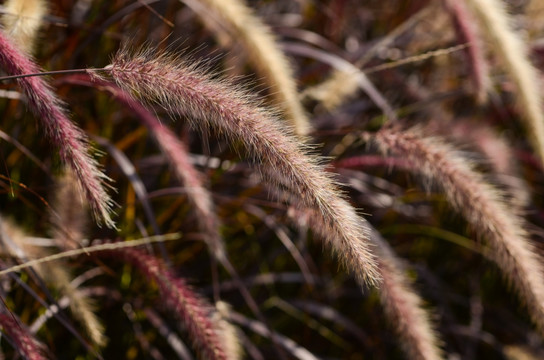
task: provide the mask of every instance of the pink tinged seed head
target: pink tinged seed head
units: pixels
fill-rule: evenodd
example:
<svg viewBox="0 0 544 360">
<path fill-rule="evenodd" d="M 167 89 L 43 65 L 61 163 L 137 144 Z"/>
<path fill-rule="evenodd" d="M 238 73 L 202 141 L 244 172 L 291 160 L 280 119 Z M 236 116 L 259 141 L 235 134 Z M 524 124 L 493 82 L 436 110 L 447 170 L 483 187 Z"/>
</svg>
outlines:
<svg viewBox="0 0 544 360">
<path fill-rule="evenodd" d="M 104 189 L 104 183 L 108 178 L 99 170 L 98 163 L 89 154 L 90 148 L 87 138 L 83 132 L 69 120 L 63 108 L 60 100 L 55 96 L 50 87 L 41 77 L 26 77 L 17 80 L 28 100 L 28 105 L 38 118 L 47 138 L 58 148 L 61 161 L 71 167 L 75 174 L 82 191 L 98 223 L 104 222 L 108 227 L 114 227 L 114 222 L 111 217 L 113 202 Z M 0 65 L 9 75 L 20 75 L 30 73 L 36 73 L 40 71 L 37 65 L 13 45 L 4 33 L 0 31 Z"/>
<path fill-rule="evenodd" d="M 329 242 L 342 259 L 354 273 L 360 283 L 376 284 L 379 280 L 379 275 L 365 232 L 365 222 L 341 196 L 334 182 L 315 157 L 306 154 L 297 140 L 285 132 L 276 118 L 267 111 L 256 105 L 248 95 L 224 81 L 213 80 L 193 66 L 188 66 L 178 59 L 146 51 L 131 56 L 121 51 L 114 59 L 109 69 L 113 78 L 123 88 L 134 93 L 146 101 L 158 103 L 172 114 L 186 115 L 194 126 L 204 132 L 211 130 L 226 136 L 230 141 L 242 143 L 250 155 L 262 164 L 266 174 L 265 180 L 287 187 L 301 205 L 319 210 L 321 221 L 329 230 Z"/>
</svg>

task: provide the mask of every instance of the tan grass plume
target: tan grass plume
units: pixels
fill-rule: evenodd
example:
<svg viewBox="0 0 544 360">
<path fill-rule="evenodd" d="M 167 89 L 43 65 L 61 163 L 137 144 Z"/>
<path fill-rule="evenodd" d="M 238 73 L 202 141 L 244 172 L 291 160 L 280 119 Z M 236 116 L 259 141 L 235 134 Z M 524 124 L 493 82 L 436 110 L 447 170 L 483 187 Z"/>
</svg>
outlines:
<svg viewBox="0 0 544 360">
<path fill-rule="evenodd" d="M 311 127 L 300 101 L 292 69 L 287 58 L 279 48 L 271 31 L 267 25 L 262 22 L 242 0 L 203 0 L 202 2 L 216 15 L 223 21 L 233 38 L 243 46 L 248 53 L 248 57 L 270 88 L 271 92 L 275 98 L 276 104 L 285 114 L 289 124 L 296 135 L 303 136 L 307 135 Z M 187 5 L 191 5 L 188 0 Z"/>
<path fill-rule="evenodd" d="M 370 250 L 363 219 L 357 215 L 355 211 L 340 194 L 331 176 L 317 163 L 319 159 L 306 154 L 299 141 L 286 133 L 278 119 L 268 111 L 254 104 L 255 99 L 224 81 L 213 80 L 191 65 L 167 55 L 160 56 L 155 52 L 148 50 L 130 56 L 126 51 L 119 52 L 107 68 L 114 79 L 121 87 L 134 93 L 144 100 L 156 102 L 172 114 L 185 115 L 197 129 L 206 133 L 211 130 L 226 137 L 232 142 L 242 144 L 251 156 L 266 168 L 267 180 L 276 185 L 287 186 L 291 193 L 296 193 L 304 206 L 318 210 L 322 221 L 328 229 L 326 242 L 339 254 L 341 259 L 354 274 L 360 283 L 376 283 L 379 279 L 374 258 Z"/>
<path fill-rule="evenodd" d="M 31 54 L 38 36 L 38 31 L 42 25 L 42 20 L 47 11 L 47 3 L 43 0 L 8 0 L 4 2 L 4 8 L 1 20 L 5 32 L 11 36 L 13 41 L 26 53 Z"/>
<path fill-rule="evenodd" d="M 517 89 L 515 93 L 517 97 L 519 108 L 522 113 L 526 123 L 527 132 L 534 149 L 544 164 L 544 116 L 542 106 L 542 93 L 538 82 L 540 77 L 538 71 L 531 63 L 528 56 L 528 51 L 520 35 L 513 30 L 512 21 L 506 12 L 505 5 L 499 0 L 465 0 L 471 7 L 485 30 L 486 35 L 494 44 L 493 50 L 496 51 Z"/>
</svg>

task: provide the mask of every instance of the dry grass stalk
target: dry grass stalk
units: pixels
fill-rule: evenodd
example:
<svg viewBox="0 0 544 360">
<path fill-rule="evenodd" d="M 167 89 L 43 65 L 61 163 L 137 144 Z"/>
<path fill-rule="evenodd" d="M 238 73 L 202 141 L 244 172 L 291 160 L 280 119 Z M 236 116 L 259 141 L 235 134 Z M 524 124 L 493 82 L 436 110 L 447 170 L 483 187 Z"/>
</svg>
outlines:
<svg viewBox="0 0 544 360">
<path fill-rule="evenodd" d="M 11 339 L 16 350 L 24 357 L 29 360 L 40 360 L 48 358 L 44 355 L 45 351 L 45 346 L 37 341 L 21 322 L 16 318 L 14 314 L 4 314 L 0 314 L 0 324 L 3 328 L 3 332 Z"/>
<path fill-rule="evenodd" d="M 480 237 L 488 241 L 493 257 L 509 282 L 519 293 L 522 300 L 527 306 L 533 321 L 544 332 L 544 288 L 542 263 L 534 249 L 523 226 L 523 221 L 503 200 L 501 194 L 484 180 L 482 175 L 475 171 L 465 158 L 461 157 L 443 140 L 424 137 L 419 130 L 406 131 L 390 128 L 384 128 L 375 135 L 374 140 L 383 151 L 402 157 L 412 165 L 412 171 L 417 172 L 433 182 L 443 190 L 449 202 L 465 217 Z"/>
<path fill-rule="evenodd" d="M 380 51 L 391 45 L 397 37 L 404 33 L 409 29 L 416 25 L 419 21 L 427 16 L 433 6 L 427 6 L 399 25 L 386 36 L 368 49 L 367 51 L 353 66 L 357 71 L 347 69 L 334 69 L 327 79 L 321 83 L 304 91 L 302 96 L 314 99 L 321 102 L 329 111 L 336 109 L 353 97 L 359 88 L 357 78 L 353 75 L 358 71 L 362 72 L 361 68 Z"/>
<path fill-rule="evenodd" d="M 515 32 L 512 26 L 511 21 L 501 1 L 497 0 L 466 0 L 471 7 L 485 30 L 487 37 L 491 39 L 494 45 L 493 49 L 498 53 L 517 89 L 516 94 L 520 109 L 526 121 L 526 128 L 533 146 L 541 161 L 544 162 L 544 116 L 542 108 L 542 95 L 538 79 L 540 78 L 538 70 L 532 65 L 528 57 L 528 51 L 520 35 Z"/>
<path fill-rule="evenodd" d="M 97 162 L 89 154 L 90 147 L 86 135 L 68 119 L 61 102 L 54 94 L 48 84 L 40 77 L 25 77 L 17 80 L 27 99 L 28 105 L 39 119 L 43 127 L 46 136 L 58 149 L 61 160 L 72 168 L 77 178 L 81 188 L 98 223 L 104 222 L 108 227 L 114 227 L 114 223 L 110 216 L 113 203 L 103 186 L 107 177 L 99 170 Z M 4 33 L 0 31 L 0 65 L 9 75 L 20 75 L 40 72 L 38 67 L 12 43 Z"/>
<path fill-rule="evenodd" d="M 19 48 L 28 54 L 32 53 L 38 35 L 38 31 L 42 25 L 42 19 L 47 11 L 47 3 L 43 0 L 7 0 L 4 4 L 4 12 L 1 18 L 1 22 L 5 32 L 11 36 L 13 42 L 17 44 Z"/>
<path fill-rule="evenodd" d="M 204 359 L 237 359 L 240 355 L 227 353 L 234 348 L 224 343 L 231 340 L 229 333 L 225 339 L 222 333 L 224 326 L 214 318 L 215 309 L 189 287 L 184 280 L 175 276 L 160 260 L 137 249 L 126 248 L 121 251 L 107 251 L 98 254 L 112 257 L 130 264 L 140 271 L 145 277 L 158 285 L 161 297 L 172 312 L 179 316 L 191 339 Z"/>
<path fill-rule="evenodd" d="M 233 37 L 244 46 L 246 52 L 264 80 L 269 86 L 278 106 L 285 114 L 295 135 L 304 136 L 308 134 L 311 127 L 300 101 L 292 70 L 286 57 L 279 48 L 273 35 L 267 25 L 262 22 L 242 0 L 203 0 L 207 7 L 222 20 Z"/>
<path fill-rule="evenodd" d="M 192 66 L 188 66 L 178 59 L 172 59 L 166 55 L 160 56 L 147 50 L 131 56 L 124 52 L 120 52 L 108 67 L 114 79 L 121 87 L 132 91 L 145 100 L 157 102 L 172 114 L 186 115 L 198 129 L 204 132 L 212 130 L 225 135 L 231 141 L 240 141 L 252 156 L 263 164 L 271 176 L 268 180 L 277 185 L 282 182 L 293 193 L 298 194 L 304 206 L 318 209 L 323 226 L 327 227 L 327 243 L 338 253 L 348 269 L 352 271 L 361 284 L 366 283 L 377 284 L 379 277 L 373 255 L 370 251 L 363 219 L 357 215 L 355 211 L 341 196 L 329 174 L 317 163 L 317 159 L 305 154 L 298 141 L 285 133 L 277 119 L 267 111 L 254 105 L 248 95 L 223 81 L 213 81 Z"/>
</svg>

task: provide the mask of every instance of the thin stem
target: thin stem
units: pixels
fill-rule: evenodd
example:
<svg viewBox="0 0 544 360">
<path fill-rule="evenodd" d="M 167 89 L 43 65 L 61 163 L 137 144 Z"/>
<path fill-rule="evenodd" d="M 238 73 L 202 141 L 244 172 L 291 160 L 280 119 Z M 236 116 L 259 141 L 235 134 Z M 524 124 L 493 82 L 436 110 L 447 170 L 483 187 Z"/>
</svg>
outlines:
<svg viewBox="0 0 544 360">
<path fill-rule="evenodd" d="M 33 73 L 17 75 L 8 76 L 0 77 L 0 81 L 16 79 L 31 77 L 41 76 L 54 75 L 63 74 L 84 73 L 88 73 L 96 71 L 106 71 L 109 69 L 103 68 L 82 68 L 80 69 L 73 69 L 61 70 Z"/>
</svg>

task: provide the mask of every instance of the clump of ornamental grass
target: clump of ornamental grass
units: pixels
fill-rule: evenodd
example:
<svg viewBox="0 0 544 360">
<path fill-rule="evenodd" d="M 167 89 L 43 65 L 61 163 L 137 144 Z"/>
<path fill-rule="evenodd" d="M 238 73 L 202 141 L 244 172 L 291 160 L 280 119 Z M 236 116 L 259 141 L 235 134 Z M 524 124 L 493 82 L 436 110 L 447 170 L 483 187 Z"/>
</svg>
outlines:
<svg viewBox="0 0 544 360">
<path fill-rule="evenodd" d="M 207 10 L 200 15 L 208 17 L 210 12 L 220 19 L 225 27 L 230 33 L 234 43 L 242 45 L 249 59 L 258 70 L 265 83 L 269 85 L 277 105 L 284 113 L 289 125 L 296 135 L 304 136 L 309 133 L 311 126 L 300 101 L 292 70 L 287 58 L 281 50 L 268 26 L 248 7 L 240 0 L 204 0 L 203 3 Z M 186 1 L 187 5 L 191 6 L 192 1 Z M 221 27 L 218 34 L 223 35 Z"/>
<path fill-rule="evenodd" d="M 497 54 L 511 79 L 516 87 L 515 95 L 518 103 L 518 107 L 525 121 L 526 129 L 535 151 L 540 158 L 541 163 L 544 162 L 544 115 L 542 107 L 542 91 L 538 80 L 541 76 L 537 69 L 532 65 L 528 55 L 528 50 L 521 36 L 513 28 L 512 19 L 508 16 L 504 4 L 498 0 L 465 0 L 470 6 L 485 32 L 486 37 L 492 41 L 494 50 Z"/>
<path fill-rule="evenodd" d="M 387 125 L 371 138 L 383 152 L 401 157 L 410 164 L 410 169 L 440 187 L 450 204 L 464 217 L 481 239 L 488 241 L 492 256 L 508 281 L 518 292 L 539 330 L 544 331 L 544 289 L 542 261 L 535 250 L 524 227 L 524 221 L 504 200 L 502 194 L 485 180 L 481 174 L 475 171 L 467 159 L 461 156 L 443 140 L 426 136 L 421 130 L 413 129 L 406 131 Z"/>
<path fill-rule="evenodd" d="M 277 118 L 268 111 L 256 105 L 254 100 L 246 93 L 224 81 L 213 80 L 194 65 L 188 65 L 180 59 L 147 50 L 130 55 L 127 51 L 120 51 L 114 58 L 111 64 L 105 68 L 119 85 L 145 101 L 157 103 L 166 109 L 170 114 L 186 116 L 193 126 L 205 133 L 211 130 L 226 137 L 232 142 L 240 142 L 251 156 L 266 168 L 267 180 L 273 184 L 285 186 L 293 193 L 298 194 L 297 202 L 302 200 L 303 206 L 317 209 L 324 227 L 328 228 L 326 241 L 335 251 L 361 284 L 376 284 L 379 280 L 374 257 L 371 252 L 366 233 L 364 220 L 356 214 L 355 210 L 343 199 L 330 175 L 319 165 L 316 158 L 307 154 L 297 140 L 284 131 Z"/>
<path fill-rule="evenodd" d="M 43 0 L 6 0 L 4 4 L 3 14 L 0 20 L 3 26 L 4 31 L 10 36 L 12 40 L 20 49 L 29 54 L 33 51 L 43 19 L 47 11 L 47 3 Z"/>
<path fill-rule="evenodd" d="M 84 132 L 70 121 L 63 107 L 62 103 L 53 92 L 51 88 L 42 77 L 24 77 L 16 79 L 26 98 L 27 105 L 38 118 L 46 137 L 54 145 L 58 148 L 61 161 L 71 167 L 78 181 L 80 187 L 98 223 L 104 222 L 108 227 L 114 227 L 114 223 L 111 217 L 111 210 L 113 202 L 104 188 L 104 182 L 107 178 L 105 174 L 100 171 L 97 161 L 91 157 L 89 142 Z M 0 30 L 0 65 L 5 72 L 15 76 L 40 72 L 38 66 L 14 44 L 4 33 Z"/>
</svg>

